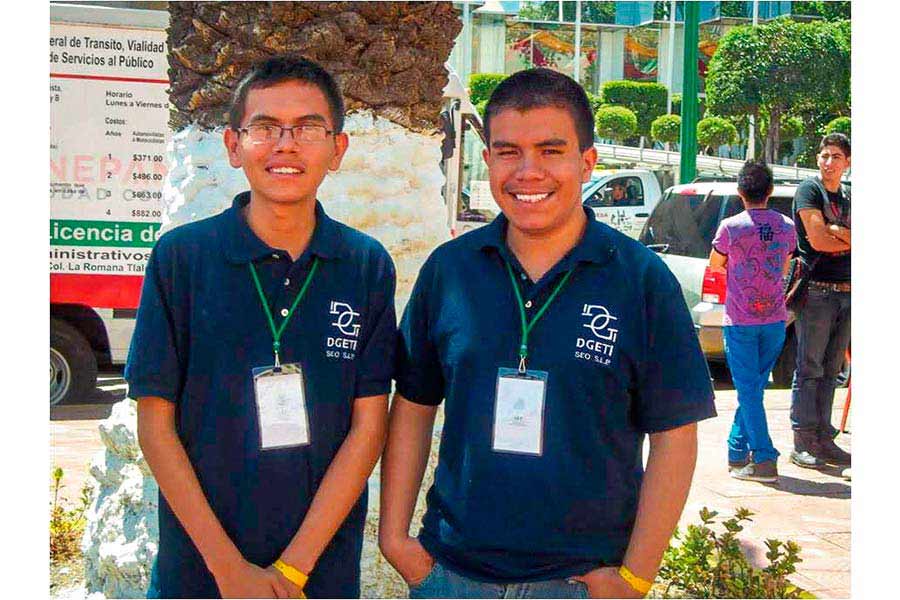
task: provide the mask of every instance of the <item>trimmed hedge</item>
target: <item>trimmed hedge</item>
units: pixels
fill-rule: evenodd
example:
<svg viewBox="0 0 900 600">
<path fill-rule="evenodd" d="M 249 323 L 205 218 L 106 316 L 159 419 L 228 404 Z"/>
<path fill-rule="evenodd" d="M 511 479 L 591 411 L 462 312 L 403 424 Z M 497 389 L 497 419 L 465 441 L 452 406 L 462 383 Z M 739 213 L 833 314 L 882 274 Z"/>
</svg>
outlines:
<svg viewBox="0 0 900 600">
<path fill-rule="evenodd" d="M 603 105 L 597 112 L 595 116 L 595 122 L 597 134 L 603 138 L 610 138 L 617 141 L 622 141 L 632 136 L 638 128 L 638 119 L 634 112 L 628 108 L 623 106 L 609 105 Z"/>
<path fill-rule="evenodd" d="M 664 143 L 672 143 L 679 142 L 680 138 L 681 124 L 681 116 L 673 114 L 667 114 L 656 118 L 651 125 L 651 137 L 655 140 Z"/>
<path fill-rule="evenodd" d="M 589 91 L 585 90 L 591 109 L 592 115 L 596 115 L 597 111 L 603 106 L 603 102 L 601 97 L 593 94 Z"/>
<path fill-rule="evenodd" d="M 650 126 L 654 119 L 666 113 L 667 95 L 667 88 L 662 84 L 651 82 L 622 81 L 607 81 L 602 85 L 601 96 L 604 103 L 623 106 L 631 110 L 636 116 L 638 123 L 635 133 L 639 135 L 650 135 Z"/>
<path fill-rule="evenodd" d="M 851 135 L 851 119 L 848 117 L 837 117 L 826 124 L 824 130 L 826 136 L 832 133 L 842 133 L 850 137 Z"/>
<path fill-rule="evenodd" d="M 682 94 L 678 93 L 674 93 L 672 97 L 672 108 L 671 113 L 677 115 L 681 115 L 682 98 Z M 699 99 L 698 116 L 701 120 L 703 118 L 705 111 L 705 101 L 703 97 Z"/>
<path fill-rule="evenodd" d="M 704 147 L 716 147 L 727 144 L 733 143 L 737 138 L 737 131 L 734 125 L 726 119 L 721 117 L 712 116 L 700 120 L 697 125 L 697 141 Z"/>
<path fill-rule="evenodd" d="M 487 101 L 494 90 L 509 75 L 494 73 L 472 73 L 469 78 L 469 87 L 470 99 L 473 105 L 478 105 L 483 101 Z"/>
</svg>

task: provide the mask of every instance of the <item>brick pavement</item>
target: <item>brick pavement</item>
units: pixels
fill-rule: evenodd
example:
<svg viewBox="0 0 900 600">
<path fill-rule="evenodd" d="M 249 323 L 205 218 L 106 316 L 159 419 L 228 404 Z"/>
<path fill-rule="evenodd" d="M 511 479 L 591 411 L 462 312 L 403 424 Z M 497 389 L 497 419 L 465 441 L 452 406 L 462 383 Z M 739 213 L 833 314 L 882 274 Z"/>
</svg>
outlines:
<svg viewBox="0 0 900 600">
<path fill-rule="evenodd" d="M 734 389 L 716 390 L 717 418 L 700 423 L 698 462 L 692 488 L 680 526 L 699 522 L 698 511 L 704 506 L 729 517 L 737 507 L 746 507 L 755 513 L 754 519 L 741 534 L 752 562 L 759 567 L 766 563 L 764 539 L 773 537 L 786 541 L 790 539 L 800 544 L 802 561 L 791 581 L 822 598 L 850 597 L 850 509 L 851 483 L 840 478 L 840 470 L 835 468 L 821 471 L 802 469 L 791 464 L 787 459 L 793 442 L 789 421 L 790 390 L 767 390 L 765 402 L 773 441 L 782 455 L 779 460 L 780 482 L 771 485 L 735 480 L 728 475 L 725 442 L 737 404 Z M 77 499 L 92 457 L 102 447 L 97 430 L 98 420 L 106 417 L 115 398 L 109 397 L 92 404 L 59 407 L 51 411 L 51 455 L 53 463 L 64 467 L 66 488 L 60 493 L 71 501 Z M 846 392 L 843 388 L 836 393 L 833 422 L 838 425 Z M 850 451 L 851 434 L 841 434 L 837 442 Z"/>
</svg>

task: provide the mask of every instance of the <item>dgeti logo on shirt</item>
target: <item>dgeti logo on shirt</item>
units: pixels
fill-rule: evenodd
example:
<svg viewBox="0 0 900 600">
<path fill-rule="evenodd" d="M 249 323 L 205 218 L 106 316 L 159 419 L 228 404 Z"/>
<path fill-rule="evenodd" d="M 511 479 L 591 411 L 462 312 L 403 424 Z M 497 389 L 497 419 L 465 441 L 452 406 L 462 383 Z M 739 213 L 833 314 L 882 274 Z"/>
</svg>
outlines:
<svg viewBox="0 0 900 600">
<path fill-rule="evenodd" d="M 610 313 L 606 307 L 599 305 L 585 304 L 581 316 L 586 318 L 586 322 L 581 325 L 592 333 L 592 337 L 578 337 L 576 341 L 576 348 L 575 357 L 580 359 L 594 362 L 605 365 L 610 365 L 616 343 L 618 330 L 609 325 L 618 319 Z"/>
<path fill-rule="evenodd" d="M 331 301 L 329 314 L 334 316 L 330 326 L 336 328 L 340 335 L 326 337 L 326 356 L 330 358 L 341 358 L 349 360 L 354 358 L 361 326 L 358 321 L 359 313 L 353 310 L 352 306 L 346 302 Z"/>
</svg>

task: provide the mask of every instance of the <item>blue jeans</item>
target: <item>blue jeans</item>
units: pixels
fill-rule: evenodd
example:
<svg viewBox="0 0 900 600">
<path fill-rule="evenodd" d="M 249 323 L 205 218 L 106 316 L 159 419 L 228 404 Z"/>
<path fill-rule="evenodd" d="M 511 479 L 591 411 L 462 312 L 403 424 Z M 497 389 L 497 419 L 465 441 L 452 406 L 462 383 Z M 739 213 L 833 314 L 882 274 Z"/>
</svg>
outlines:
<svg viewBox="0 0 900 600">
<path fill-rule="evenodd" d="M 436 562 L 432 570 L 422 582 L 410 587 L 409 597 L 413 599 L 432 598 L 540 598 L 584 599 L 589 597 L 584 583 L 562 579 L 525 583 L 499 584 L 480 582 L 463 576 Z"/>
<path fill-rule="evenodd" d="M 764 392 L 772 369 L 780 354 L 785 340 L 785 322 L 762 325 L 736 325 L 724 327 L 725 354 L 737 393 L 738 405 L 728 441 L 728 461 L 741 462 L 750 457 L 754 463 L 776 460 L 779 455 L 772 442 L 768 429 L 764 403 Z"/>
<path fill-rule="evenodd" d="M 850 340 L 851 328 L 851 304 L 850 292 L 837 292 L 810 286 L 806 304 L 799 314 L 795 326 L 797 334 L 797 363 L 792 385 L 791 424 L 795 431 L 815 431 L 821 436 L 832 436 L 835 431 L 831 424 L 831 415 L 837 376 L 839 375 Z"/>
</svg>

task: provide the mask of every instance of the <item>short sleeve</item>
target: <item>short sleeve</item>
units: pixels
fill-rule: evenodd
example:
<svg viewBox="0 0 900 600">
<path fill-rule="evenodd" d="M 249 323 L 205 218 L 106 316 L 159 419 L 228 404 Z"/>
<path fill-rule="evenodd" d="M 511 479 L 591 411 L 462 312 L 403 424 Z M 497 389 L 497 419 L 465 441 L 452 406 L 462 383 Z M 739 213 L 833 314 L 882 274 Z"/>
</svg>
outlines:
<svg viewBox="0 0 900 600">
<path fill-rule="evenodd" d="M 178 348 L 177 319 L 173 288 L 175 263 L 171 254 L 161 239 L 152 252 L 146 268 L 134 332 L 131 341 L 125 372 L 129 396 L 134 399 L 152 396 L 176 402 L 183 386 L 183 370 L 179 357 L 184 355 L 184 348 Z"/>
<path fill-rule="evenodd" d="M 645 277 L 645 346 L 640 367 L 634 416 L 638 429 L 649 433 L 663 431 L 715 416 L 714 396 L 708 366 L 701 350 L 695 329 L 677 281 L 665 265 L 661 262 Z"/>
<path fill-rule="evenodd" d="M 444 395 L 444 381 L 436 346 L 432 334 L 433 329 L 432 304 L 437 298 L 434 292 L 435 266 L 433 254 L 421 270 L 401 320 L 397 338 L 397 366 L 396 371 L 397 393 L 414 403 L 435 406 L 441 403 Z"/>
<path fill-rule="evenodd" d="M 730 235 L 725 220 L 719 226 L 712 244 L 713 248 L 720 254 L 728 256 L 730 245 Z"/>
<path fill-rule="evenodd" d="M 394 264 L 387 252 L 382 249 L 373 268 L 375 281 L 370 292 L 367 324 L 368 334 L 365 338 L 358 359 L 355 398 L 386 394 L 390 393 L 393 373 L 396 330 L 396 316 L 394 302 L 396 275 Z"/>
<path fill-rule="evenodd" d="M 811 179 L 807 179 L 800 184 L 795 193 L 793 211 L 796 217 L 801 210 L 808 209 L 824 210 L 824 199 L 817 183 Z"/>
</svg>

